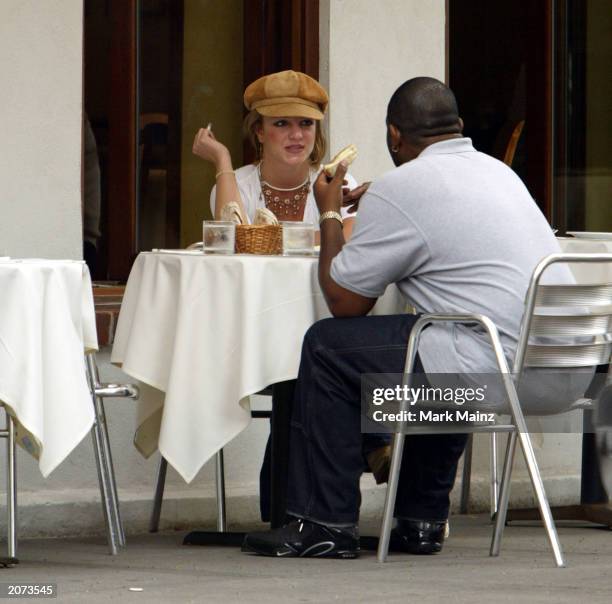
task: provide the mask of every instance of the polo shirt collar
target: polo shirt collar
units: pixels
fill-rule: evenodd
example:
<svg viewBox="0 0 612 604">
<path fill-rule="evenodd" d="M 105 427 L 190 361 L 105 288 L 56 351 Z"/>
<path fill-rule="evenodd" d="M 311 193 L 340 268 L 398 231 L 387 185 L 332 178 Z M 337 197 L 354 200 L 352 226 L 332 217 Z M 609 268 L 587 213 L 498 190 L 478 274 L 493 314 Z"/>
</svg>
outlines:
<svg viewBox="0 0 612 604">
<path fill-rule="evenodd" d="M 420 153 L 418 157 L 422 157 L 435 154 L 452 154 L 470 152 L 474 152 L 476 151 L 472 144 L 471 138 L 465 137 L 455 138 L 449 139 L 432 144 L 428 146 Z"/>
</svg>

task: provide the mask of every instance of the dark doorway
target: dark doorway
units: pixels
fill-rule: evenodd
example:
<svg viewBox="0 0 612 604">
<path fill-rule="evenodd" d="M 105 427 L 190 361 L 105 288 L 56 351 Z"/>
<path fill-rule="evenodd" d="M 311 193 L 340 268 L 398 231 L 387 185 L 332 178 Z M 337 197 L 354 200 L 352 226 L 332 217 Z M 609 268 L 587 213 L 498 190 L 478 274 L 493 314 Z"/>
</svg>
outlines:
<svg viewBox="0 0 612 604">
<path fill-rule="evenodd" d="M 552 9 L 551 0 L 536 2 L 529 0 L 449 0 L 449 84 L 456 93 L 461 114 L 465 123 L 465 134 L 472 138 L 477 149 L 502 159 L 517 125 L 524 122 L 512 164 L 513 168 L 524 181 L 545 215 L 550 219 L 552 195 L 551 187 L 552 167 L 551 141 L 552 133 L 552 103 L 551 96 L 552 62 L 551 37 Z"/>
<path fill-rule="evenodd" d="M 243 113 L 242 92 L 246 84 L 267 73 L 292 68 L 318 78 L 318 0 L 224 0 L 220 2 L 202 2 L 198 0 L 85 0 L 84 47 L 84 102 L 96 142 L 101 176 L 101 201 L 100 236 L 97 243 L 95 279 L 126 280 L 137 253 L 156 247 L 182 247 L 201 238 L 201 220 L 210 217 L 208 199 L 214 180 L 214 170 L 190 154 L 191 144 L 197 129 L 212 121 L 215 133 L 230 149 L 236 166 L 251 160 L 250 153 L 243 153 L 241 126 Z"/>
</svg>

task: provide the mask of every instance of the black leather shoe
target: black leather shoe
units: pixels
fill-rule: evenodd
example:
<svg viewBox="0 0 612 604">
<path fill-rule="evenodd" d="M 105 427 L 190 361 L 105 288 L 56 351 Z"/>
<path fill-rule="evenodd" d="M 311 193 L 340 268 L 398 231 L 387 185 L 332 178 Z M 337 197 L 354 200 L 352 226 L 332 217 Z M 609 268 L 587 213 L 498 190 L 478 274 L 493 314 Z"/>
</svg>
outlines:
<svg viewBox="0 0 612 604">
<path fill-rule="evenodd" d="M 11 557 L 0 557 L 0 566 L 5 567 L 11 567 L 16 565 L 19 564 L 19 560 L 17 558 Z"/>
<path fill-rule="evenodd" d="M 357 528 L 337 528 L 314 523 L 307 520 L 298 519 L 280 528 L 262 532 L 253 532 L 246 535 L 242 545 L 242 551 L 262 555 L 278 557 L 314 557 L 337 558 L 356 558 L 359 554 L 359 540 Z"/>
<path fill-rule="evenodd" d="M 397 527 L 393 529 L 391 534 L 390 547 L 394 550 L 424 555 L 440 553 L 444 541 L 446 526 L 446 521 L 440 521 L 411 520 L 398 518 Z"/>
</svg>

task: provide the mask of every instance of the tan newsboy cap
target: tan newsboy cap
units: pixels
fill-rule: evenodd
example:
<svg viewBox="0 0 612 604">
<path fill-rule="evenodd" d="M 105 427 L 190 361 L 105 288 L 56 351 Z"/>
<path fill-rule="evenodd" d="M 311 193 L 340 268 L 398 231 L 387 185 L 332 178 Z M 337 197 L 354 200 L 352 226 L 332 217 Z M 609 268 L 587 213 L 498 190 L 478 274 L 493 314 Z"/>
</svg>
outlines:
<svg viewBox="0 0 612 604">
<path fill-rule="evenodd" d="M 255 110 L 262 115 L 272 117 L 306 117 L 318 120 L 322 120 L 329 100 L 327 92 L 317 81 L 304 73 L 288 70 L 264 76 L 251 83 L 244 92 L 244 104 L 248 110 Z"/>
</svg>

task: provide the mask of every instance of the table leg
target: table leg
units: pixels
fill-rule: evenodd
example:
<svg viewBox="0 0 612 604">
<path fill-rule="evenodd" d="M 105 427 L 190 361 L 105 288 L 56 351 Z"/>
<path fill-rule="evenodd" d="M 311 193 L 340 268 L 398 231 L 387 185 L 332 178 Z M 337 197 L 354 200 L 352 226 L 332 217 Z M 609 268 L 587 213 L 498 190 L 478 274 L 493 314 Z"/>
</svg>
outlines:
<svg viewBox="0 0 612 604">
<path fill-rule="evenodd" d="M 285 519 L 288 471 L 288 465 L 290 434 L 290 425 L 296 381 L 292 380 L 275 384 L 273 388 L 272 403 L 271 434 L 271 528 L 276 528 L 283 525 Z M 210 545 L 240 547 L 246 533 L 236 532 L 193 531 L 184 538 L 183 545 Z M 360 536 L 360 546 L 362 550 L 376 551 L 378 546 L 378 537 L 368 536 Z M 395 551 L 392 545 L 390 551 Z"/>
<path fill-rule="evenodd" d="M 271 448 L 271 478 L 270 482 L 271 500 L 270 505 L 271 527 L 275 528 L 283 525 L 285 517 L 288 469 L 289 435 L 294 393 L 296 381 L 292 380 L 272 385 Z M 191 531 L 184 539 L 183 544 L 188 545 L 219 545 L 240 546 L 244 537 L 244 533 L 212 531 Z"/>
<path fill-rule="evenodd" d="M 286 513 L 286 507 L 290 430 L 290 424 L 293 406 L 293 402 L 296 380 L 277 383 L 273 387 L 271 429 L 271 508 L 270 514 L 271 528 L 277 528 L 284 524 Z"/>
</svg>

